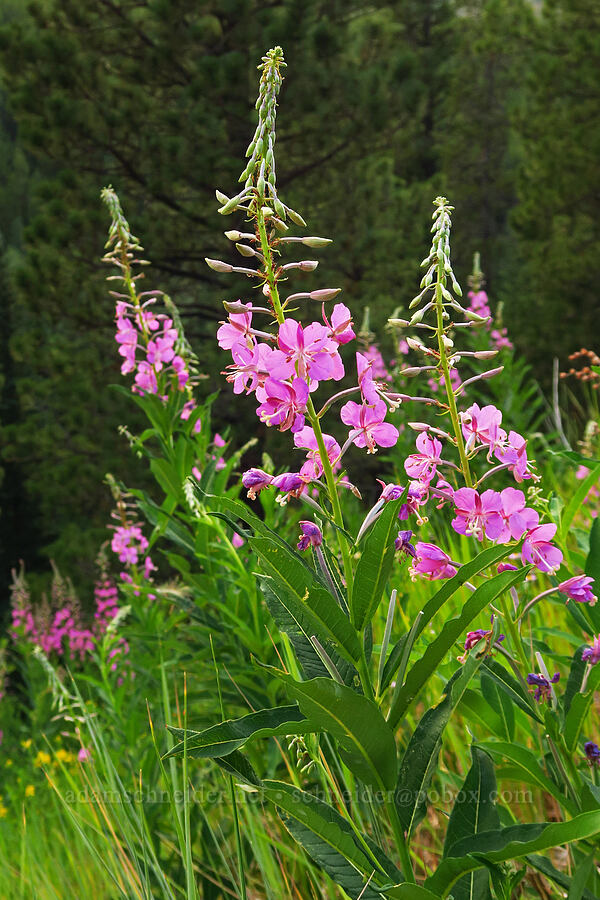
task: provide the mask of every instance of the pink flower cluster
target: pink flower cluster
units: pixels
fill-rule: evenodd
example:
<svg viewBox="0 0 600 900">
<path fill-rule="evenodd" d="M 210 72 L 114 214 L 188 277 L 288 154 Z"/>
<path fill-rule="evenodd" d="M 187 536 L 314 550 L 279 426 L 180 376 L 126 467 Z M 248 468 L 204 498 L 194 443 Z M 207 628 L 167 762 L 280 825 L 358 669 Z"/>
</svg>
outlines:
<svg viewBox="0 0 600 900">
<path fill-rule="evenodd" d="M 501 544 L 523 539 L 521 554 L 523 564 L 532 563 L 542 572 L 554 573 L 562 562 L 562 553 L 552 542 L 556 532 L 555 524 L 540 524 L 538 512 L 526 506 L 526 499 L 523 491 L 510 487 L 500 491 L 489 489 L 481 492 L 471 487 L 455 489 L 439 475 L 439 466 L 448 465 L 442 458 L 442 441 L 426 430 L 421 430 L 416 440 L 416 452 L 408 456 L 404 465 L 406 473 L 412 480 L 409 486 L 407 501 L 400 512 L 401 520 L 417 510 L 431 495 L 439 499 L 441 504 L 451 501 L 454 512 L 452 526 L 457 533 L 472 536 L 481 541 L 485 539 Z M 533 477 L 527 455 L 525 438 L 513 431 L 508 434 L 502 427 L 502 412 L 492 405 L 481 408 L 476 403 L 460 415 L 466 451 L 472 457 L 481 449 L 486 450 L 488 461 L 494 456 L 499 463 L 493 471 L 508 470 L 518 483 Z M 443 551 L 431 544 L 418 543 L 411 573 L 424 575 L 431 579 L 450 577 L 457 569 Z M 391 499 L 390 486 L 384 486 L 383 499 Z M 437 475 L 438 481 L 434 487 L 433 481 Z"/>
<path fill-rule="evenodd" d="M 339 381 L 346 372 L 338 349 L 355 338 L 350 311 L 344 304 L 337 303 L 328 319 L 323 310 L 323 324 L 314 322 L 305 327 L 290 317 L 279 325 L 275 336 L 253 328 L 255 308 L 249 303 L 242 312 L 231 314 L 218 330 L 217 337 L 220 347 L 231 352 L 233 360 L 224 373 L 236 393 L 254 393 L 257 401 L 257 415 L 266 425 L 293 432 L 295 447 L 309 451 L 299 473 L 286 473 L 273 479 L 256 469 L 244 474 L 243 482 L 251 499 L 264 488 L 273 485 L 288 495 L 297 495 L 324 473 L 315 431 L 306 422 L 309 398 L 322 382 Z M 351 443 L 372 453 L 379 447 L 392 447 L 398 439 L 398 429 L 384 421 L 389 407 L 382 395 L 389 375 L 376 348 L 371 347 L 366 354 L 356 353 L 358 380 L 361 402 L 349 401 L 341 407 L 340 418 L 349 427 L 348 440 L 343 449 L 331 435 L 323 434 L 327 455 L 334 470 L 338 469 L 345 448 Z"/>
<path fill-rule="evenodd" d="M 19 576 L 12 591 L 12 616 L 11 637 L 16 642 L 22 641 L 34 645 L 39 645 L 46 655 L 68 656 L 72 660 L 78 658 L 82 660 L 96 649 L 97 643 L 118 611 L 118 594 L 114 582 L 108 577 L 96 583 L 94 592 L 95 602 L 94 625 L 90 628 L 85 626 L 79 605 L 75 597 L 61 596 L 54 599 L 61 604 L 56 608 L 52 608 L 46 601 L 35 610 L 33 605 L 23 576 Z M 120 653 L 127 652 L 127 648 L 121 647 Z"/>
<path fill-rule="evenodd" d="M 118 353 L 123 359 L 121 374 L 135 373 L 132 390 L 141 395 L 148 394 L 159 394 L 159 374 L 163 373 L 174 381 L 178 390 L 183 391 L 191 378 L 186 361 L 175 349 L 180 336 L 171 318 L 161 313 L 156 314 L 150 307 L 156 300 L 151 298 L 138 308 L 123 300 L 118 300 L 116 304 L 116 332 L 115 339 L 119 345 Z M 187 421 L 196 406 L 195 400 L 190 399 L 185 404 L 180 417 Z M 198 420 L 194 425 L 194 429 L 197 433 L 202 426 Z M 161 395 L 162 400 L 166 400 L 166 396 Z"/>
</svg>

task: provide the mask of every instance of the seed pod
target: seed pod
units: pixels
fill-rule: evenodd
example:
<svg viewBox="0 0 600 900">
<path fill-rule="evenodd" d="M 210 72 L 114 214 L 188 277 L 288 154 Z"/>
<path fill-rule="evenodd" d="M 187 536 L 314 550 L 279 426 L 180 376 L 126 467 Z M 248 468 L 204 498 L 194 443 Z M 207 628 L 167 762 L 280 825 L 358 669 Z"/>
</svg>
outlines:
<svg viewBox="0 0 600 900">
<path fill-rule="evenodd" d="M 289 230 L 287 225 L 280 219 L 273 215 L 270 219 L 272 225 L 279 231 L 283 233 L 287 232 Z"/>
<path fill-rule="evenodd" d="M 241 195 L 239 194 L 234 197 L 230 199 L 227 203 L 220 207 L 218 211 L 221 215 L 228 215 L 234 212 L 237 207 L 241 201 Z"/>
<path fill-rule="evenodd" d="M 205 258 L 205 262 L 210 268 L 216 272 L 221 273 L 230 273 L 234 271 L 234 267 L 227 263 L 223 261 L 207 258 Z"/>
</svg>

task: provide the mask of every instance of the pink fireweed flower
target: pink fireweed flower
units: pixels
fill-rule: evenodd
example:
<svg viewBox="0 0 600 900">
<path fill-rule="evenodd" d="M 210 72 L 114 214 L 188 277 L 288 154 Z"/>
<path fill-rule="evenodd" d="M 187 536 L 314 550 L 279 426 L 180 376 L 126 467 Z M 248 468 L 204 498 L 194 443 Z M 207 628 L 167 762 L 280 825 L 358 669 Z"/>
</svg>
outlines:
<svg viewBox="0 0 600 900">
<path fill-rule="evenodd" d="M 497 565 L 497 573 L 499 574 L 506 571 L 517 571 L 518 567 L 512 564 L 503 562 Z"/>
<path fill-rule="evenodd" d="M 248 492 L 247 494 L 248 498 L 254 500 L 259 493 L 264 489 L 272 485 L 273 481 L 273 477 L 259 468 L 252 468 L 243 473 L 242 478 L 242 483 Z"/>
<path fill-rule="evenodd" d="M 421 432 L 418 436 L 416 442 L 418 453 L 409 455 L 404 464 L 405 471 L 410 478 L 429 484 L 436 472 L 437 466 L 441 460 L 442 444 L 437 438 L 431 437 L 425 432 Z"/>
<path fill-rule="evenodd" d="M 269 426 L 279 426 L 280 431 L 290 430 L 294 433 L 300 430 L 304 425 L 305 419 L 304 414 L 309 394 L 307 383 L 300 378 L 294 378 L 290 384 L 286 382 L 278 381 L 273 378 L 267 378 L 263 386 L 257 390 L 257 397 L 261 404 L 257 410 L 257 414 L 262 421 Z"/>
<path fill-rule="evenodd" d="M 163 333 L 148 341 L 147 350 L 147 361 L 154 367 L 155 371 L 160 371 L 164 364 L 170 363 L 175 356 L 174 345 L 177 338 L 177 330 L 173 328 L 171 319 L 165 319 L 163 326 Z"/>
<path fill-rule="evenodd" d="M 523 564 L 532 563 L 543 573 L 554 573 L 559 567 L 564 554 L 550 542 L 558 529 L 556 525 L 550 523 L 533 527 L 526 533 L 524 542 L 521 551 L 522 560 Z"/>
<path fill-rule="evenodd" d="M 228 318 L 228 322 L 222 322 L 220 327 L 217 332 L 218 346 L 225 350 L 231 350 L 235 345 L 240 344 L 248 349 L 252 349 L 256 342 L 251 332 L 252 322 L 252 311 L 235 314 L 230 314 Z"/>
<path fill-rule="evenodd" d="M 423 505 L 427 502 L 429 495 L 428 485 L 418 481 L 411 481 L 408 487 L 406 502 L 401 505 L 398 517 L 401 521 L 407 520 L 411 514 L 416 514 L 418 524 L 422 524 L 422 519 L 419 513 L 419 507 Z"/>
<path fill-rule="evenodd" d="M 323 471 L 323 467 L 315 434 L 311 426 L 304 426 L 301 430 L 295 433 L 294 438 L 294 443 L 297 448 L 308 450 L 307 459 L 301 470 L 301 475 L 308 475 L 312 480 L 320 477 Z M 323 433 L 323 438 L 329 461 L 333 468 L 339 468 L 339 458 L 341 454 L 341 448 L 337 441 L 330 435 Z"/>
<path fill-rule="evenodd" d="M 438 480 L 435 486 L 430 484 L 429 488 L 433 497 L 437 498 L 439 502 L 436 504 L 436 508 L 441 509 L 446 502 L 452 501 L 454 493 L 454 489 L 451 484 L 438 474 Z"/>
<path fill-rule="evenodd" d="M 121 368 L 121 374 L 127 374 L 135 370 L 136 364 L 135 358 L 138 339 L 138 332 L 128 318 L 117 318 L 116 322 L 117 326 L 117 333 L 115 338 L 119 345 L 118 354 L 125 358 Z"/>
<path fill-rule="evenodd" d="M 138 370 L 135 376 L 135 385 L 140 393 L 144 392 L 149 393 L 156 394 L 158 390 L 156 375 L 154 370 L 150 364 L 145 361 L 141 361 L 138 366 Z"/>
<path fill-rule="evenodd" d="M 245 544 L 245 540 L 237 532 L 233 532 L 231 543 L 237 549 L 241 548 Z"/>
<path fill-rule="evenodd" d="M 380 499 L 386 502 L 398 499 L 402 496 L 404 489 L 404 486 L 392 483 L 387 484 L 379 479 L 376 479 L 382 488 Z"/>
<path fill-rule="evenodd" d="M 346 425 L 355 427 L 349 432 L 349 438 L 357 447 L 362 448 L 366 447 L 368 453 L 376 453 L 376 445 L 383 447 L 390 447 L 395 445 L 399 436 L 398 430 L 393 425 L 384 422 L 387 411 L 387 406 L 384 401 L 379 401 L 372 407 L 350 401 L 341 408 L 341 419 Z"/>
<path fill-rule="evenodd" d="M 78 762 L 83 763 L 89 761 L 91 758 L 91 752 L 88 748 L 82 747 L 78 752 Z"/>
<path fill-rule="evenodd" d="M 467 296 L 470 302 L 469 304 L 469 308 L 483 318 L 491 318 L 491 312 L 489 306 L 489 300 L 486 292 L 482 290 L 476 292 L 472 291 L 469 291 Z M 489 328 L 490 323 L 487 323 L 486 327 Z"/>
<path fill-rule="evenodd" d="M 298 551 L 303 551 L 307 550 L 309 546 L 317 547 L 322 544 L 322 533 L 318 526 L 311 522 L 303 520 L 299 522 L 301 530 L 301 535 L 297 547 Z"/>
<path fill-rule="evenodd" d="M 189 379 L 189 374 L 185 360 L 180 355 L 175 355 L 171 361 L 171 365 L 177 377 L 178 385 L 179 390 L 183 390 Z"/>
<path fill-rule="evenodd" d="M 483 640 L 487 642 L 482 652 L 485 653 L 489 648 L 489 642 L 492 635 L 492 630 L 476 629 L 478 630 L 467 632 L 464 647 L 464 655 L 457 657 L 459 662 L 464 663 L 470 650 Z M 505 635 L 501 634 L 496 639 L 495 643 L 500 643 L 505 639 Z M 481 656 L 480 652 L 477 656 Z"/>
<path fill-rule="evenodd" d="M 506 432 L 500 427 L 502 420 L 502 413 L 495 406 L 489 405 L 482 408 L 475 402 L 470 408 L 460 414 L 462 430 L 466 443 L 467 452 L 471 450 L 478 442 L 493 449 L 501 444 L 506 439 Z"/>
<path fill-rule="evenodd" d="M 353 323 L 350 311 L 343 303 L 337 303 L 334 307 L 329 321 L 325 314 L 325 308 L 323 304 L 323 319 L 328 329 L 328 337 L 332 340 L 339 344 L 343 344 L 347 343 L 355 338 L 355 334 L 352 327 Z"/>
<path fill-rule="evenodd" d="M 597 635 L 594 639 L 592 645 L 585 648 L 582 652 L 582 660 L 587 662 L 591 665 L 597 665 L 600 661 L 600 635 Z"/>
<path fill-rule="evenodd" d="M 299 473 L 287 472 L 274 477 L 271 485 L 282 492 L 283 497 L 278 497 L 278 501 L 285 504 L 290 497 L 298 497 L 306 491 L 311 479 L 305 475 Z"/>
<path fill-rule="evenodd" d="M 410 543 L 413 533 L 414 532 L 410 530 L 399 531 L 394 543 L 395 549 L 408 556 L 415 558 L 416 556 L 416 551 L 414 546 Z"/>
<path fill-rule="evenodd" d="M 507 327 L 492 330 L 490 336 L 493 349 L 499 350 L 504 349 L 513 349 L 514 346 L 508 337 Z"/>
<path fill-rule="evenodd" d="M 556 672 L 550 680 L 540 673 L 529 673 L 526 680 L 528 684 L 535 688 L 534 695 L 534 699 L 539 703 L 544 702 L 550 702 L 552 697 L 552 689 L 551 685 L 557 683 L 560 678 L 560 674 Z"/>
<path fill-rule="evenodd" d="M 440 548 L 433 544 L 419 541 L 416 545 L 416 556 L 410 571 L 411 577 L 418 575 L 424 575 L 430 580 L 437 580 L 449 578 L 453 576 L 457 573 L 457 569 L 447 554 Z"/>
<path fill-rule="evenodd" d="M 115 530 L 111 543 L 111 548 L 118 557 L 121 562 L 133 565 L 137 564 L 139 557 L 148 547 L 148 540 L 143 536 L 140 526 L 118 526 Z"/>
<path fill-rule="evenodd" d="M 305 330 L 301 324 L 292 319 L 287 319 L 279 326 L 278 341 L 279 349 L 284 353 L 289 367 L 288 378 L 295 374 L 305 380 L 310 379 L 312 383 L 330 379 L 339 380 L 344 376 L 344 368 L 337 350 L 338 344 L 329 338 L 327 328 L 313 321 Z"/>
<path fill-rule="evenodd" d="M 494 452 L 496 457 L 502 464 L 506 464 L 518 483 L 533 477 L 529 469 L 530 465 L 527 456 L 527 441 L 521 435 L 511 430 L 508 437 L 508 443 L 502 448 L 496 448 Z"/>
<path fill-rule="evenodd" d="M 376 345 L 370 345 L 365 352 L 366 359 L 371 363 L 373 376 L 376 380 L 388 382 L 391 381 L 391 376 L 384 361 L 381 353 Z"/>
<path fill-rule="evenodd" d="M 534 510 L 526 507 L 526 500 L 523 492 L 510 487 L 503 490 L 500 495 L 501 499 L 500 513 L 502 518 L 502 523 L 500 529 L 498 520 L 491 524 L 486 533 L 488 537 L 499 543 L 506 543 L 512 539 L 517 541 L 527 531 L 538 525 L 539 519 L 538 513 Z"/>
<path fill-rule="evenodd" d="M 481 542 L 485 536 L 491 537 L 502 532 L 503 522 L 501 515 L 501 498 L 498 492 L 491 490 L 487 490 L 480 496 L 474 488 L 462 488 L 454 492 L 453 499 L 456 515 L 451 524 L 457 533 L 465 535 L 473 535 Z"/>
<path fill-rule="evenodd" d="M 591 606 L 596 603 L 597 598 L 592 591 L 591 587 L 594 582 L 593 578 L 583 575 L 579 575 L 566 580 L 558 585 L 558 590 L 569 598 L 579 602 L 587 603 Z"/>
<path fill-rule="evenodd" d="M 367 360 L 367 357 L 357 352 L 356 359 L 358 378 L 358 383 L 364 403 L 372 406 L 380 401 L 376 384 L 373 378 L 372 365 L 372 361 Z"/>
</svg>

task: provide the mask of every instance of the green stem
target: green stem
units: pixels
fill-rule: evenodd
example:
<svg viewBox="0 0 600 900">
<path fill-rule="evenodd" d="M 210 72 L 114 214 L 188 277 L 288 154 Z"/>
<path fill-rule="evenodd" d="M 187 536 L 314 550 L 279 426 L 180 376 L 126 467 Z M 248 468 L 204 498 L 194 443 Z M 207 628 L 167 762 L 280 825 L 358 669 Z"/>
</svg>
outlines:
<svg viewBox="0 0 600 900">
<path fill-rule="evenodd" d="M 416 883 L 409 852 L 409 849 L 393 798 L 390 798 L 386 792 L 386 798 L 385 802 L 386 808 L 394 834 L 395 839 L 400 858 L 401 869 L 406 882 Z"/>
<path fill-rule="evenodd" d="M 338 528 L 344 529 L 344 521 L 333 470 L 328 456 L 319 420 L 310 396 L 307 402 L 307 411 L 316 439 L 332 509 L 333 519 Z M 343 567 L 346 584 L 348 603 L 351 619 L 354 623 L 352 600 L 353 580 L 353 570 L 350 550 L 347 539 L 341 531 L 339 537 L 339 544 L 342 556 Z M 367 662 L 364 646 L 364 641 L 361 641 L 361 658 L 358 663 L 358 669 L 364 693 L 371 700 L 375 699 Z"/>
<path fill-rule="evenodd" d="M 517 628 L 511 614 L 510 609 L 506 596 L 503 593 L 500 598 L 500 602 L 506 625 L 509 631 L 512 643 L 520 658 L 526 672 L 529 668 L 530 664 L 528 660 Z"/>
<path fill-rule="evenodd" d="M 257 198 L 256 203 L 256 218 L 261 247 L 265 263 L 265 269 L 270 292 L 271 300 L 277 321 L 280 325 L 284 322 L 285 318 L 281 304 L 274 272 L 272 253 L 266 231 L 265 218 L 259 203 L 261 198 Z"/>
<path fill-rule="evenodd" d="M 441 261 L 438 267 L 438 279 L 436 287 L 436 293 L 437 335 L 440 360 L 448 403 L 449 411 L 460 459 L 463 476 L 467 487 L 472 487 L 473 483 L 459 420 L 455 396 L 451 381 L 447 352 L 444 342 L 443 305 L 442 287 L 445 286 L 446 278 Z"/>
</svg>

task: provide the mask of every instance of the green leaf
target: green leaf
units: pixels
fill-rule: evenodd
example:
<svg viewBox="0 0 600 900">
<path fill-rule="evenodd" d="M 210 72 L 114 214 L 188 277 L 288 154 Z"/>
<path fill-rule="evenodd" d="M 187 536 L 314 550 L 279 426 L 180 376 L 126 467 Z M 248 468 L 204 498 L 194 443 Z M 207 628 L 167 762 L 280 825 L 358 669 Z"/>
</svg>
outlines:
<svg viewBox="0 0 600 900">
<path fill-rule="evenodd" d="M 571 812 L 575 811 L 573 803 L 565 796 L 563 792 L 544 772 L 535 755 L 531 750 L 512 742 L 481 741 L 477 745 L 493 756 L 509 760 L 518 770 L 520 778 L 526 783 L 531 784 L 545 791 L 552 796 L 561 804 L 567 807 Z"/>
<path fill-rule="evenodd" d="M 560 526 L 560 534 L 564 541 L 569 532 L 573 520 L 575 516 L 590 490 L 596 483 L 600 477 L 600 462 L 596 460 L 587 460 L 587 466 L 592 469 L 585 478 L 581 481 L 562 514 Z"/>
<path fill-rule="evenodd" d="M 239 781 L 245 784 L 255 787 L 260 787 L 261 782 L 247 758 L 239 751 L 234 751 L 225 757 L 215 757 L 214 762 Z"/>
<path fill-rule="evenodd" d="M 505 591 L 525 578 L 528 570 L 524 568 L 516 571 L 507 571 L 493 577 L 477 588 L 467 600 L 458 616 L 449 620 L 444 624 L 440 633 L 427 647 L 421 659 L 417 661 L 408 673 L 404 684 L 394 699 L 388 719 L 392 728 L 396 727 L 410 704 L 414 700 L 429 678 L 437 669 L 447 652 L 459 638 L 463 636 L 472 620 L 501 595 Z"/>
<path fill-rule="evenodd" d="M 299 682 L 278 670 L 269 669 L 287 685 L 289 691 L 298 702 L 301 710 L 319 729 L 329 733 L 338 741 L 341 757 L 350 770 L 365 783 L 381 790 L 391 790 L 396 783 L 397 769 L 397 754 L 393 734 L 375 703 L 348 687 L 326 678 L 318 678 L 304 682 Z"/>
<path fill-rule="evenodd" d="M 379 881 L 388 881 L 387 875 L 378 869 L 377 863 L 360 843 L 351 826 L 334 808 L 312 795 L 283 782 L 267 780 L 262 783 L 263 796 L 278 807 L 283 823 L 290 833 L 306 850 L 309 854 L 350 897 L 359 898 L 369 877 L 375 871 Z M 368 887 L 362 897 L 371 900 L 381 897 L 378 893 Z"/>
<path fill-rule="evenodd" d="M 439 900 L 439 895 L 433 894 L 423 887 L 412 883 L 405 882 L 405 883 L 395 886 L 390 890 L 383 891 L 385 897 L 391 900 Z"/>
<path fill-rule="evenodd" d="M 470 680 L 482 662 L 471 654 L 463 667 L 454 674 L 446 686 L 444 698 L 438 705 L 426 711 L 419 722 L 410 740 L 401 763 L 395 797 L 396 806 L 404 831 L 410 835 L 425 815 L 428 800 L 427 793 L 436 764 L 441 744 L 442 734 L 453 710 L 460 700 Z"/>
<path fill-rule="evenodd" d="M 585 694 L 577 693 L 573 698 L 568 712 L 565 718 L 563 733 L 566 745 L 569 751 L 573 752 L 577 744 L 586 717 L 590 708 L 594 695 L 600 682 L 600 665 L 592 668 L 588 681 Z"/>
<path fill-rule="evenodd" d="M 499 863 L 524 857 L 531 853 L 548 850 L 560 845 L 597 836 L 600 829 L 600 811 L 581 814 L 566 822 L 517 825 L 462 840 L 452 847 L 452 856 L 447 856 L 435 872 L 425 883 L 426 887 L 446 898 L 454 884 L 461 876 L 484 865 L 484 860 L 493 863 Z"/>
<path fill-rule="evenodd" d="M 515 722 L 514 707 L 511 702 L 506 693 L 500 689 L 496 682 L 488 675 L 483 671 L 480 680 L 482 694 L 485 700 L 500 718 L 502 726 L 502 733 L 498 735 L 506 740 L 511 741 L 514 736 Z"/>
<path fill-rule="evenodd" d="M 536 869 L 549 879 L 566 890 L 570 890 L 572 883 L 572 879 L 563 872 L 556 869 L 546 857 L 531 854 L 525 857 L 526 861 L 531 867 Z M 597 896 L 585 888 L 580 896 L 581 900 L 598 900 Z"/>
<path fill-rule="evenodd" d="M 589 544 L 589 552 L 585 564 L 585 574 L 595 579 L 595 587 L 597 592 L 600 585 L 600 520 L 597 516 L 593 522 L 590 533 Z M 600 603 L 597 603 L 593 606 L 586 605 L 585 610 L 592 624 L 595 631 L 600 631 Z"/>
<path fill-rule="evenodd" d="M 471 751 L 472 755 L 472 764 L 452 809 L 446 833 L 444 848 L 445 857 L 454 844 L 461 840 L 485 831 L 499 830 L 500 822 L 495 800 L 496 796 L 496 781 L 493 764 L 487 754 L 474 746 Z M 457 900 L 486 900 L 490 896 L 488 872 L 478 871 L 461 877 L 453 889 L 453 897 Z"/>
<path fill-rule="evenodd" d="M 294 619 L 306 621 L 306 627 L 301 630 L 317 636 L 319 640 L 332 642 L 341 656 L 353 664 L 360 658 L 361 652 L 359 638 L 354 628 L 337 603 L 332 594 L 317 581 L 310 569 L 284 551 L 282 547 L 270 538 L 252 538 L 249 543 L 259 557 L 263 568 L 272 579 L 270 587 Z"/>
<path fill-rule="evenodd" d="M 568 712 L 573 699 L 580 691 L 587 664 L 581 657 L 586 645 L 580 645 L 575 652 L 572 661 L 567 682 L 561 701 L 565 716 Z"/>
<path fill-rule="evenodd" d="M 535 710 L 533 703 L 528 692 L 523 685 L 512 676 L 503 665 L 496 660 L 491 658 L 484 661 L 484 669 L 496 682 L 501 689 L 507 694 L 514 703 L 536 721 L 542 722 L 542 720 Z"/>
<path fill-rule="evenodd" d="M 370 622 L 379 604 L 392 569 L 396 552 L 394 541 L 399 528 L 397 516 L 400 505 L 404 502 L 402 498 L 386 503 L 383 511 L 377 520 L 366 540 L 365 546 L 357 566 L 352 593 L 351 614 L 356 628 L 360 631 Z"/>
<path fill-rule="evenodd" d="M 477 720 L 485 728 L 487 734 L 491 729 L 498 737 L 503 737 L 504 726 L 500 718 L 488 705 L 479 691 L 468 689 L 465 693 L 459 705 L 459 712 L 468 719 Z"/>
<path fill-rule="evenodd" d="M 188 729 L 185 744 L 188 756 L 195 758 L 208 758 L 223 757 L 242 747 L 249 741 L 264 737 L 305 734 L 317 731 L 295 705 L 261 710 L 236 719 L 228 720 L 199 732 Z M 167 726 L 170 732 L 179 741 L 163 758 L 182 755 L 184 751 L 184 729 Z"/>
</svg>

